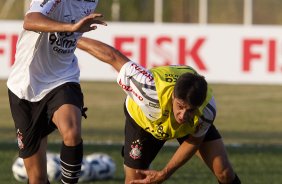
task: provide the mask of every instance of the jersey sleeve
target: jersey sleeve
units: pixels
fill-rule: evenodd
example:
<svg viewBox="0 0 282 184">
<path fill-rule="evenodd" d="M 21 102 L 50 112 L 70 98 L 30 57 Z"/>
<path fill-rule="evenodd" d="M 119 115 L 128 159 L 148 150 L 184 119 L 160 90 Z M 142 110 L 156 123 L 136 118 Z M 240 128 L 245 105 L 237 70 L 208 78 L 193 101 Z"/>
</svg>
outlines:
<svg viewBox="0 0 282 184">
<path fill-rule="evenodd" d="M 49 1 L 43 0 L 33 0 L 30 5 L 30 7 L 28 11 L 27 10 L 27 14 L 30 13 L 34 12 L 38 12 L 43 14 L 47 16 L 48 14 L 56 8 L 59 2 L 55 0 L 47 0 Z"/>
<path fill-rule="evenodd" d="M 131 61 L 123 65 L 120 71 L 117 78 L 117 82 L 119 85 L 124 91 L 128 96 L 130 98 L 134 100 L 142 110 L 146 117 L 151 120 L 155 120 L 159 118 L 161 109 L 159 108 L 154 107 L 150 104 L 154 104 L 159 103 L 156 89 L 155 82 L 153 76 L 150 71 L 146 69 L 140 65 Z"/>
<path fill-rule="evenodd" d="M 203 110 L 203 114 L 200 118 L 199 121 L 199 123 L 197 131 L 192 135 L 195 137 L 200 137 L 206 134 L 211 125 L 212 125 L 216 115 L 216 106 L 215 101 L 213 96 L 212 98 Z"/>
</svg>

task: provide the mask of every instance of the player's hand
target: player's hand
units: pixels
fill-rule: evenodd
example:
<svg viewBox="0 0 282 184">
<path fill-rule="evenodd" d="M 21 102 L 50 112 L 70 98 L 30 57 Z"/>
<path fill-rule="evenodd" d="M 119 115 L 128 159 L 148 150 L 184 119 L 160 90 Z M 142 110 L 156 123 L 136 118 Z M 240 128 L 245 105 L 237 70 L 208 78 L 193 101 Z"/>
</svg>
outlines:
<svg viewBox="0 0 282 184">
<path fill-rule="evenodd" d="M 98 20 L 104 16 L 102 14 L 98 14 L 94 13 L 95 14 L 91 14 L 83 18 L 78 22 L 74 24 L 73 25 L 73 32 L 82 32 L 80 33 L 88 32 L 97 28 L 97 25 L 102 25 L 107 26 L 107 25 L 104 21 Z"/>
<path fill-rule="evenodd" d="M 130 181 L 130 184 L 161 184 L 164 180 L 165 182 L 166 177 L 164 172 L 160 171 L 152 170 L 137 170 L 136 173 L 146 176 L 145 177 L 144 179 L 139 179 Z"/>
</svg>

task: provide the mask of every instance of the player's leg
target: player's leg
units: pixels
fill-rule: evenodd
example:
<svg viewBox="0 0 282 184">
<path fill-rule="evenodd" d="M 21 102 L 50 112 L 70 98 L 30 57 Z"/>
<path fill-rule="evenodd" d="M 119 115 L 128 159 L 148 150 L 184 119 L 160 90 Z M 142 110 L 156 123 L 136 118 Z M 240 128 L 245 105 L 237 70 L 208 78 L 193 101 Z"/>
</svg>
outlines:
<svg viewBox="0 0 282 184">
<path fill-rule="evenodd" d="M 233 169 L 228 157 L 227 153 L 220 135 L 214 126 L 211 126 L 208 132 L 204 141 L 201 145 L 198 152 L 196 153 L 206 164 L 212 171 L 217 178 L 219 183 L 226 184 L 239 184 L 241 183 L 239 179 Z"/>
<path fill-rule="evenodd" d="M 125 180 L 125 184 L 129 184 L 130 182 L 130 181 L 138 179 L 141 179 L 145 177 L 141 174 L 140 173 L 136 173 L 136 169 L 131 168 L 125 165 L 124 164 L 124 167 L 125 177 L 126 175 Z"/>
<path fill-rule="evenodd" d="M 82 142 L 81 141 L 81 110 L 77 107 L 73 105 L 69 104 L 64 104 L 55 112 L 53 117 L 53 121 L 56 125 L 63 139 L 64 144 L 67 146 L 73 146 L 77 145 Z"/>
<path fill-rule="evenodd" d="M 150 134 L 137 125 L 125 109 L 126 122 L 125 123 L 125 139 L 124 146 L 122 150 L 122 155 L 124 159 L 125 184 L 129 184 L 130 181 L 136 179 L 141 179 L 145 177 L 145 176 L 139 173 L 135 173 L 138 168 L 143 170 L 149 168 L 151 163 L 154 159 L 159 151 L 162 147 L 165 141 L 161 141 L 156 139 Z"/>
<path fill-rule="evenodd" d="M 41 140 L 40 146 L 37 152 L 31 156 L 23 159 L 24 161 L 25 168 L 26 168 L 29 180 L 28 184 L 47 184 L 48 182 L 47 174 L 46 159 L 47 140 L 47 137 L 46 137 Z"/>
<path fill-rule="evenodd" d="M 48 132 L 49 130 L 47 117 L 45 116 L 46 112 L 44 110 L 45 103 L 39 102 L 34 103 L 24 100 L 20 99 L 9 90 L 9 99 L 11 110 L 12 116 L 15 124 L 15 128 L 17 132 L 17 138 L 19 150 L 19 157 L 23 158 L 29 179 L 29 183 L 34 184 L 44 184 L 48 183 L 47 176 L 46 160 L 47 138 Z"/>
<path fill-rule="evenodd" d="M 63 140 L 60 154 L 62 171 L 62 176 L 61 181 L 67 183 L 77 183 L 80 174 L 82 158 L 83 158 L 83 143 L 81 133 L 81 125 L 83 102 L 83 96 L 79 84 L 69 83 L 56 89 L 55 94 L 50 101 L 49 109 L 55 110 L 48 112 L 51 114 L 53 123 L 56 125 L 61 135 Z"/>
<path fill-rule="evenodd" d="M 140 173 L 136 173 L 136 170 L 142 170 L 149 169 L 151 163 L 154 159 L 157 154 L 162 147 L 164 143 L 164 142 L 152 139 L 142 139 L 136 138 L 138 139 L 134 139 L 135 141 L 126 142 L 123 149 L 124 164 L 125 180 L 125 184 L 129 184 L 131 180 L 142 179 L 146 176 Z"/>
<path fill-rule="evenodd" d="M 81 111 L 77 107 L 73 105 L 65 104 L 58 109 L 54 114 L 53 121 L 56 125 L 63 139 L 60 156 L 61 160 L 62 174 L 62 180 L 66 183 L 77 183 L 79 176 L 81 168 L 81 164 L 83 155 L 83 147 L 81 135 Z"/>
</svg>

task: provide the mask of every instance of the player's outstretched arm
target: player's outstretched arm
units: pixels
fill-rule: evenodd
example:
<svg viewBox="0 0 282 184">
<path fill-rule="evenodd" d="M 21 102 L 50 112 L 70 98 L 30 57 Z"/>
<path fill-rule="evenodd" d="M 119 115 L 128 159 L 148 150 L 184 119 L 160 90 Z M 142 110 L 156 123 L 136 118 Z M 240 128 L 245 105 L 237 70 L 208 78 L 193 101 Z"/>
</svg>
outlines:
<svg viewBox="0 0 282 184">
<path fill-rule="evenodd" d="M 98 19 L 103 17 L 103 15 L 101 14 L 91 14 L 85 17 L 76 23 L 75 24 L 59 22 L 52 19 L 46 16 L 39 12 L 31 12 L 33 13 L 29 13 L 25 16 L 24 21 L 23 28 L 30 31 L 43 32 L 81 32 L 81 33 L 90 31 L 96 29 L 98 24 L 101 25 L 107 25 L 106 23 Z"/>
<path fill-rule="evenodd" d="M 161 183 L 168 179 L 174 172 L 184 164 L 195 154 L 199 147 L 203 139 L 203 137 L 198 138 L 190 136 L 187 140 L 182 143 L 175 153 L 171 159 L 167 164 L 164 169 L 160 171 L 154 170 L 137 170 L 138 173 L 145 175 L 145 179 L 139 179 L 133 180 L 129 183 L 132 184 L 148 184 Z"/>
<path fill-rule="evenodd" d="M 100 60 L 111 65 L 115 70 L 119 72 L 122 67 L 125 63 L 129 61 L 129 59 L 124 55 L 116 49 L 107 44 L 104 43 L 96 40 L 84 37 L 83 37 L 78 41 L 78 45 L 77 47 L 83 50 Z"/>
</svg>

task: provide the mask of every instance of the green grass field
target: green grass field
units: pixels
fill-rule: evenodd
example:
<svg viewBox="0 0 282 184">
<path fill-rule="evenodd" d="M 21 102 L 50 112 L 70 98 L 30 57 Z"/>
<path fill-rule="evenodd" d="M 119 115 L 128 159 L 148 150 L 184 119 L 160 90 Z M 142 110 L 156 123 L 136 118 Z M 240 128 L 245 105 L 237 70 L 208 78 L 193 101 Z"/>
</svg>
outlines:
<svg viewBox="0 0 282 184">
<path fill-rule="evenodd" d="M 244 184 L 280 184 L 282 180 L 281 170 L 282 164 L 282 127 L 281 123 L 282 111 L 282 86 L 262 85 L 233 85 L 213 84 L 212 87 L 216 98 L 218 111 L 217 118 L 215 124 L 222 134 L 224 140 L 227 145 L 227 151 L 236 171 Z M 105 181 L 96 181 L 91 183 L 96 184 L 114 184 L 123 183 L 123 170 L 122 159 L 120 155 L 121 146 L 123 138 L 123 102 L 125 95 L 114 82 L 82 82 L 85 98 L 85 105 L 89 108 L 88 113 L 88 118 L 83 121 L 83 135 L 85 143 L 85 154 L 89 154 L 95 152 L 104 152 L 110 155 L 115 160 L 117 167 L 116 175 L 113 179 Z M 0 183 L 7 183 L 12 184 L 18 182 L 12 177 L 11 167 L 13 160 L 17 155 L 17 146 L 15 140 L 15 134 L 9 108 L 5 80 L 0 81 L 0 146 L 0 156 L 1 160 L 0 169 Z M 195 157 L 179 170 L 165 184 L 179 183 L 204 184 L 215 184 L 217 183 L 210 172 L 206 167 L 199 159 Z M 154 169 L 162 168 L 170 158 L 177 147 L 172 141 L 173 144 L 166 145 L 152 165 Z M 60 137 L 56 131 L 49 138 L 49 151 L 59 152 L 59 147 Z"/>
</svg>

